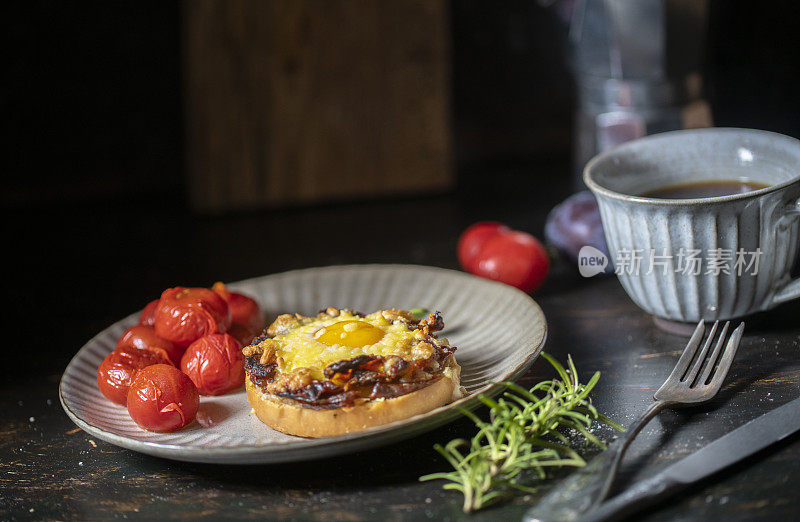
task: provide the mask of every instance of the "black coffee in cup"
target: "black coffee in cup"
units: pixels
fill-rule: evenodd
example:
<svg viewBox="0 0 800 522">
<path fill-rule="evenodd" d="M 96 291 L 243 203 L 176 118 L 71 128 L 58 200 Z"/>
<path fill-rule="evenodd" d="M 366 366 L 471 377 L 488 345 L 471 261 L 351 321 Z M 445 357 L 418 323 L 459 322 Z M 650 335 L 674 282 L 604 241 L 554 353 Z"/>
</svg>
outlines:
<svg viewBox="0 0 800 522">
<path fill-rule="evenodd" d="M 715 180 L 713 181 L 704 181 L 672 185 L 660 188 L 640 194 L 643 197 L 662 199 L 691 199 L 715 197 L 746 193 L 766 188 L 770 185 L 755 182 L 738 180 Z"/>
</svg>

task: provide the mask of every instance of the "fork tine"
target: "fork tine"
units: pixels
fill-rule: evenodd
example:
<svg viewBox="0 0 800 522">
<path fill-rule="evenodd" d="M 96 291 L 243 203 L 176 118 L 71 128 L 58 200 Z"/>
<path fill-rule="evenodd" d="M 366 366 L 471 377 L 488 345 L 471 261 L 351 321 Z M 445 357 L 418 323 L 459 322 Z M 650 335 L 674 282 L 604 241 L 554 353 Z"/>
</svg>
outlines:
<svg viewBox="0 0 800 522">
<path fill-rule="evenodd" d="M 705 367 L 705 368 L 697 381 L 697 385 L 703 385 L 707 381 L 709 376 L 714 368 L 722 348 L 725 342 L 728 329 L 731 323 L 728 320 L 724 325 L 720 334 L 718 341 L 715 345 L 711 354 L 708 358 L 708 362 Z"/>
<path fill-rule="evenodd" d="M 672 372 L 668 377 L 667 382 L 672 381 L 679 381 L 686 372 L 691 362 L 702 339 L 705 328 L 704 321 L 701 319 L 692 335 Z"/>
<path fill-rule="evenodd" d="M 743 333 L 744 325 L 743 321 L 733 332 L 729 340 L 721 357 L 717 370 L 714 375 L 710 384 L 716 391 L 720 388 L 725 378 L 738 350 Z"/>
<path fill-rule="evenodd" d="M 709 335 L 700 352 L 693 365 L 683 380 L 691 386 L 700 370 L 702 366 L 715 335 L 719 322 L 720 321 L 715 321 L 709 333 Z"/>
</svg>

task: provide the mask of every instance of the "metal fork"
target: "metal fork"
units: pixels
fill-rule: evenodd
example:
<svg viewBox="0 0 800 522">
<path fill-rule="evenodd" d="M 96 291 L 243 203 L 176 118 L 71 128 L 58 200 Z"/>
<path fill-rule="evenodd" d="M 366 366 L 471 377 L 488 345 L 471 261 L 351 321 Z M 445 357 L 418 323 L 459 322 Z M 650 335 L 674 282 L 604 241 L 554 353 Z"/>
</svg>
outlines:
<svg viewBox="0 0 800 522">
<path fill-rule="evenodd" d="M 708 338 L 699 350 L 705 329 L 704 322 L 700 321 L 671 374 L 654 395 L 655 401 L 625 433 L 622 442 L 607 449 L 612 452 L 610 466 L 605 470 L 606 476 L 594 505 L 599 505 L 608 495 L 616 477 L 619 465 L 629 445 L 646 424 L 664 408 L 702 403 L 713 399 L 720 389 L 737 351 L 743 333 L 744 323 L 740 324 L 732 333 L 726 345 L 725 341 L 730 322 L 725 323 L 711 353 L 709 352 L 720 321 L 715 322 L 711 328 Z"/>
</svg>

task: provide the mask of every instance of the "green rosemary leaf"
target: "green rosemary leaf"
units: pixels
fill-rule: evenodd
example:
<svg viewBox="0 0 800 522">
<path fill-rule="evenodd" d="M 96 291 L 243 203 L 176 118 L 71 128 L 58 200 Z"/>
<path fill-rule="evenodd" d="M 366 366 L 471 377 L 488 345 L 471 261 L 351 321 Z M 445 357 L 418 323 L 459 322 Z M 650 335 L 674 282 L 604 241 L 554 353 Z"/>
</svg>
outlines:
<svg viewBox="0 0 800 522">
<path fill-rule="evenodd" d="M 521 484 L 514 484 L 513 487 L 525 493 L 535 493 L 537 488 L 533 487 L 525 486 Z"/>
<path fill-rule="evenodd" d="M 433 448 L 442 455 L 454 470 L 424 475 L 420 480 L 445 480 L 444 489 L 460 491 L 464 498 L 463 507 L 465 512 L 481 509 L 511 496 L 516 492 L 535 492 L 537 482 L 546 478 L 545 469 L 549 467 L 584 466 L 586 461 L 569 445 L 574 443 L 559 430 L 571 429 L 579 433 L 586 443 L 604 447 L 603 442 L 589 430 L 596 420 L 622 431 L 620 425 L 597 412 L 589 400 L 589 394 L 600 378 L 599 371 L 585 384 L 581 384 L 572 358 L 568 356 L 566 368 L 546 353 L 542 356 L 554 367 L 558 378 L 539 382 L 528 390 L 512 382 L 497 383 L 507 388 L 497 400 L 484 396 L 478 397 L 489 410 L 488 420 L 483 420 L 473 412 L 461 410 L 479 429 L 470 440 L 455 439 L 443 446 L 437 444 Z"/>
<path fill-rule="evenodd" d="M 569 382 L 569 378 L 563 366 L 556 360 L 547 354 L 542 351 L 542 356 L 550 363 L 557 372 L 562 382 L 567 383 Z M 570 359 L 569 355 L 567 359 Z"/>
<path fill-rule="evenodd" d="M 426 475 L 419 478 L 420 481 L 426 481 L 430 480 L 441 479 L 451 480 L 454 474 L 451 472 L 439 472 Z M 458 486 L 453 484 L 447 484 L 443 487 L 450 486 Z M 448 489 L 452 489 L 452 487 L 448 487 Z"/>
<path fill-rule="evenodd" d="M 494 410 L 500 410 L 501 408 L 499 404 L 495 401 L 488 397 L 484 396 L 479 396 L 479 400 L 489 407 Z"/>
<path fill-rule="evenodd" d="M 569 372 L 572 377 L 572 380 L 575 386 L 579 386 L 579 383 L 577 375 L 577 370 L 575 367 L 573 360 L 571 356 L 568 356 L 568 360 Z"/>
<path fill-rule="evenodd" d="M 537 401 L 540 399 L 534 394 L 538 387 L 543 384 L 546 384 L 550 381 L 545 381 L 534 387 L 530 390 L 527 390 L 515 383 L 511 382 L 506 382 L 500 383 L 510 389 L 529 401 Z"/>
<path fill-rule="evenodd" d="M 611 427 L 617 431 L 621 432 L 625 432 L 626 428 L 603 414 L 597 413 L 596 418 L 599 421 Z"/>
<path fill-rule="evenodd" d="M 424 318 L 429 315 L 429 311 L 427 309 L 423 308 L 413 308 L 409 310 L 409 311 L 414 319 L 414 320 L 418 321 Z"/>
<path fill-rule="evenodd" d="M 569 459 L 576 460 L 583 460 L 578 453 L 566 444 L 559 444 L 551 441 L 540 439 L 531 439 L 538 446 L 550 450 L 555 457 L 559 457 L 562 455 L 566 455 Z"/>
<path fill-rule="evenodd" d="M 588 397 L 588 395 L 594 387 L 599 380 L 601 375 L 600 372 L 595 372 L 595 373 L 592 377 L 584 386 L 584 392 Z"/>
<path fill-rule="evenodd" d="M 569 444 L 569 440 L 562 434 L 558 432 L 554 432 L 550 434 L 550 435 L 565 444 Z"/>
</svg>

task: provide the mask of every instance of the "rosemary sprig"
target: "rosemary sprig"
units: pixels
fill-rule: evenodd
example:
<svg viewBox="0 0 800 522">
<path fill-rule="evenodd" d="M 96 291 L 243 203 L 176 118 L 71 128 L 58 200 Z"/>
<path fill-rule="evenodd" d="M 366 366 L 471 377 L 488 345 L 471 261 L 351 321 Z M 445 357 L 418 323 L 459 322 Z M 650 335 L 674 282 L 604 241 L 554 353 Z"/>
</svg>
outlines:
<svg viewBox="0 0 800 522">
<path fill-rule="evenodd" d="M 598 413 L 589 400 L 589 394 L 600 378 L 599 371 L 585 384 L 580 384 L 572 358 L 568 357 L 568 369 L 544 352 L 543 356 L 555 368 L 559 378 L 541 382 L 527 390 L 512 382 L 501 382 L 508 389 L 497 401 L 482 395 L 480 399 L 490 410 L 489 422 L 484 421 L 470 411 L 462 410 L 475 424 L 479 430 L 469 443 L 463 439 L 455 439 L 443 446 L 437 444 L 433 447 L 452 465 L 454 471 L 429 474 L 419 478 L 423 481 L 441 479 L 448 481 L 442 488 L 459 491 L 464 495 L 463 511 L 469 512 L 483 508 L 511 495 L 516 491 L 531 492 L 536 489 L 530 485 L 546 477 L 545 471 L 547 467 L 582 466 L 586 463 L 570 446 L 570 442 L 562 432 L 564 428 L 576 430 L 588 442 L 604 449 L 604 443 L 588 430 L 595 419 L 621 431 L 625 430 L 620 425 Z"/>
</svg>

